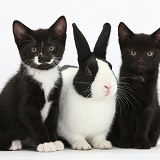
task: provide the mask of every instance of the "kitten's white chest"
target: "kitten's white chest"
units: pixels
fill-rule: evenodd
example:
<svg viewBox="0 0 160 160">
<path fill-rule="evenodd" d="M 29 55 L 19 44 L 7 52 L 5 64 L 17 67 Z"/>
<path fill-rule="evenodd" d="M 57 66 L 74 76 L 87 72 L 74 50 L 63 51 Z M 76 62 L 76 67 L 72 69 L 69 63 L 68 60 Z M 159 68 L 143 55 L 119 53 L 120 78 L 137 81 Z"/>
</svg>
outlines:
<svg viewBox="0 0 160 160">
<path fill-rule="evenodd" d="M 51 69 L 46 71 L 44 70 L 40 70 L 32 68 L 31 68 L 27 66 L 28 70 L 28 74 L 32 76 L 33 78 L 34 79 L 40 83 L 41 83 L 42 86 L 41 87 L 44 92 L 45 103 L 44 106 L 41 111 L 41 114 L 43 122 L 44 122 L 47 117 L 49 113 L 50 108 L 53 101 L 49 101 L 49 99 L 48 99 L 51 92 L 54 87 L 56 87 L 55 84 L 57 80 L 58 80 L 60 76 L 58 68 L 58 66 L 55 67 Z"/>
</svg>

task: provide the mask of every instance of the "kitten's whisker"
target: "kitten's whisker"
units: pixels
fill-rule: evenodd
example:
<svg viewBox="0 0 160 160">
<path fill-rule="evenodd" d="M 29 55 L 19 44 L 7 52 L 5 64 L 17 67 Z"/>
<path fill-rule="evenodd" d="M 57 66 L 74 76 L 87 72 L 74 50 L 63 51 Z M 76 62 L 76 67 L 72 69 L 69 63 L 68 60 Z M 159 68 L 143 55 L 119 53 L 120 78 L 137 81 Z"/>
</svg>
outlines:
<svg viewBox="0 0 160 160">
<path fill-rule="evenodd" d="M 90 92 L 87 97 L 88 98 L 91 94 Z"/>
<path fill-rule="evenodd" d="M 128 94 L 138 103 L 141 108 L 143 107 L 141 105 L 138 101 L 130 92 L 126 90 L 121 88 L 121 90 L 122 90 Z"/>
<path fill-rule="evenodd" d="M 128 107 L 129 107 L 129 103 L 132 105 L 133 108 L 135 110 L 135 108 L 132 102 L 130 101 L 130 99 L 127 97 L 127 94 L 124 93 L 124 92 L 121 92 L 121 93 L 123 93 L 123 94 L 121 94 L 121 97 L 123 97 L 124 100 L 126 101 L 126 103 L 127 103 Z M 119 92 L 120 95 L 120 92 Z M 128 103 L 128 102 L 130 102 Z M 129 108 L 128 109 L 129 110 Z M 123 95 L 124 94 L 124 95 Z"/>
</svg>

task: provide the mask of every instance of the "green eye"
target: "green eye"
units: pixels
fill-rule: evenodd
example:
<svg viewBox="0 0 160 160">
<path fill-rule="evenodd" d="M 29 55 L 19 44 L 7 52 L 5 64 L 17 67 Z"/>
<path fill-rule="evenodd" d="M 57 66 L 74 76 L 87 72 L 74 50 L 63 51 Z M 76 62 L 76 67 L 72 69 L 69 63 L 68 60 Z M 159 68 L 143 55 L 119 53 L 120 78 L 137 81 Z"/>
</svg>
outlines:
<svg viewBox="0 0 160 160">
<path fill-rule="evenodd" d="M 147 52 L 147 56 L 151 57 L 155 54 L 154 53 L 150 51 L 151 52 Z"/>
<path fill-rule="evenodd" d="M 37 53 L 37 48 L 36 47 L 32 47 L 31 50 L 31 52 L 35 53 L 36 51 Z"/>
<path fill-rule="evenodd" d="M 130 53 L 132 56 L 136 56 L 138 54 L 134 51 L 130 51 L 132 52 Z"/>
<path fill-rule="evenodd" d="M 54 51 L 55 50 L 55 46 L 49 46 L 49 51 Z"/>
</svg>

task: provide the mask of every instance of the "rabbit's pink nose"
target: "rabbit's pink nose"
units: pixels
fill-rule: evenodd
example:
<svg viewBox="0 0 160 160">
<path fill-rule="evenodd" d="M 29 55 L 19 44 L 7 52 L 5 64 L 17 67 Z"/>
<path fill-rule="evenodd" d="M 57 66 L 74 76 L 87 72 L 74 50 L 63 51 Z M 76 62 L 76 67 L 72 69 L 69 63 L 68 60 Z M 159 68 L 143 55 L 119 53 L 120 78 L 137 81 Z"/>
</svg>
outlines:
<svg viewBox="0 0 160 160">
<path fill-rule="evenodd" d="M 112 85 L 104 85 L 104 86 L 106 89 L 106 96 L 108 96 L 111 86 Z"/>
<path fill-rule="evenodd" d="M 109 90 L 111 87 L 112 86 L 107 85 L 109 86 L 104 85 L 105 88 Z"/>
</svg>

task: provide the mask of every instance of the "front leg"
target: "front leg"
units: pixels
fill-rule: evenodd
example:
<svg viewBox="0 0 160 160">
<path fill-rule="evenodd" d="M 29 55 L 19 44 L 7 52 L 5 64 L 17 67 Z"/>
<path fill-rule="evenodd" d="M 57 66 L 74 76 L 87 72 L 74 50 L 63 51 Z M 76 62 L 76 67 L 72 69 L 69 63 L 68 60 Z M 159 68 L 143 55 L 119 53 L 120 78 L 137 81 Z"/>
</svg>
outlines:
<svg viewBox="0 0 160 160">
<path fill-rule="evenodd" d="M 42 121 L 42 118 L 39 112 L 35 109 L 37 107 L 33 106 L 25 106 L 23 110 L 23 113 L 21 113 L 21 117 L 20 117 L 22 122 L 26 128 L 28 132 L 30 137 L 34 142 L 37 147 L 37 150 L 40 152 L 48 152 L 55 151 L 54 147 L 55 145 L 50 142 L 50 140 L 47 129 L 46 128 Z M 25 108 L 32 108 L 32 109 L 33 110 L 28 112 L 28 109 L 26 111 Z"/>
<path fill-rule="evenodd" d="M 112 147 L 112 146 L 111 142 L 106 140 L 106 134 L 104 133 L 100 134 L 94 136 L 89 139 L 89 141 L 91 144 L 93 148 L 98 149 L 111 149 Z"/>
<path fill-rule="evenodd" d="M 68 142 L 71 144 L 72 149 L 77 150 L 90 150 L 91 148 L 90 144 L 87 142 L 83 136 L 79 134 L 80 135 L 76 134 L 70 134 L 69 138 L 70 136 L 70 138 Z"/>
<path fill-rule="evenodd" d="M 53 102 L 55 103 L 52 103 L 51 107 L 50 112 L 47 119 L 46 118 L 45 124 L 47 128 L 49 135 L 50 138 L 52 142 L 54 142 L 56 149 L 57 150 L 64 150 L 64 146 L 62 142 L 57 140 L 57 125 L 58 121 L 59 107 L 59 103 Z"/>
<path fill-rule="evenodd" d="M 45 124 L 47 128 L 51 141 L 54 142 L 55 146 L 56 146 L 56 150 L 64 150 L 64 146 L 62 142 L 61 141 L 57 141 L 57 127 L 58 123 L 59 109 L 59 104 L 60 94 L 62 82 L 61 83 L 60 79 L 56 85 L 57 87 L 53 89 L 53 91 L 49 98 L 50 101 L 52 101 L 51 106 L 51 108 L 48 116 L 45 122 Z"/>
<path fill-rule="evenodd" d="M 152 117 L 152 114 L 150 109 L 145 109 L 142 113 L 140 118 L 139 119 L 138 123 L 137 121 L 137 125 L 136 129 L 134 147 L 138 149 L 147 149 L 151 148 L 151 144 L 148 138 L 149 131 Z"/>
<path fill-rule="evenodd" d="M 132 122 L 130 117 L 129 112 L 128 112 L 124 110 L 122 110 L 121 114 L 119 116 L 119 121 L 118 119 L 120 130 L 120 140 L 119 147 L 122 148 L 133 148 L 133 143 L 134 131 Z"/>
</svg>

